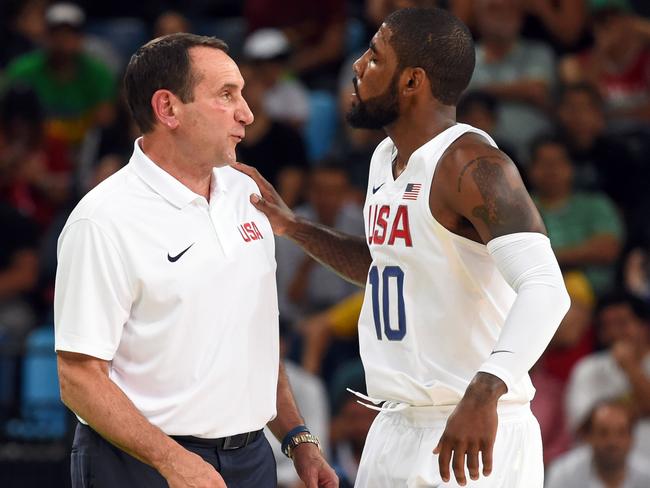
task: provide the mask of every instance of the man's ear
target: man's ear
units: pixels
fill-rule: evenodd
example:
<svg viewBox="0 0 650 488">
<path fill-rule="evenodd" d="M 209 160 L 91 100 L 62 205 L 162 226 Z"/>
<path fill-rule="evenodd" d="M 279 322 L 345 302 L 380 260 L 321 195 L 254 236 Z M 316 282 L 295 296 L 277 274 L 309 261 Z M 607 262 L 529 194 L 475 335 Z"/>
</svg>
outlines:
<svg viewBox="0 0 650 488">
<path fill-rule="evenodd" d="M 417 67 L 415 68 L 408 68 L 403 71 L 401 78 L 402 93 L 406 96 L 410 96 L 420 91 L 426 83 L 426 74 L 422 68 Z"/>
<path fill-rule="evenodd" d="M 151 103 L 155 119 L 164 126 L 170 129 L 175 129 L 179 124 L 177 117 L 177 107 L 179 100 L 170 90 L 160 89 L 155 92 L 152 97 Z"/>
</svg>

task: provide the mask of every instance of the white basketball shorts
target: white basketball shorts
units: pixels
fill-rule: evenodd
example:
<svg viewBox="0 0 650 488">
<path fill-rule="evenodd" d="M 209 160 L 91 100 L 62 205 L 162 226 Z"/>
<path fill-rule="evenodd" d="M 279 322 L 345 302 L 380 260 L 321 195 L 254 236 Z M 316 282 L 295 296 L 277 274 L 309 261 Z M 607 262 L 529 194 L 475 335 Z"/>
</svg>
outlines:
<svg viewBox="0 0 650 488">
<path fill-rule="evenodd" d="M 409 407 L 399 411 L 382 411 L 376 418 L 368 434 L 354 488 L 413 488 L 436 487 L 459 488 L 450 465 L 451 481 L 443 483 L 439 474 L 438 457 L 432 453 L 444 430 L 447 417 L 452 413 L 454 407 Z M 466 488 L 542 488 L 544 476 L 541 435 L 539 425 L 529 406 L 530 405 L 499 405 L 498 413 L 499 421 L 493 453 L 493 469 L 490 476 L 485 477 L 481 474 L 478 481 L 471 480 L 466 468 Z"/>
</svg>

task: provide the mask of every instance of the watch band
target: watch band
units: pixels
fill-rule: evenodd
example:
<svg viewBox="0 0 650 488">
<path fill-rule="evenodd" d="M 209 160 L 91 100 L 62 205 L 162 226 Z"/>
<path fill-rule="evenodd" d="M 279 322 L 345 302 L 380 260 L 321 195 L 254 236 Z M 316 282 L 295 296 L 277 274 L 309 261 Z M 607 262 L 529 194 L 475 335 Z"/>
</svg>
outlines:
<svg viewBox="0 0 650 488">
<path fill-rule="evenodd" d="M 293 459 L 293 452 L 296 447 L 301 444 L 306 443 L 311 443 L 315 444 L 320 451 L 321 448 L 319 439 L 308 431 L 303 431 L 291 437 L 286 447 L 286 450 L 283 450 L 284 454 L 291 459 Z"/>
</svg>

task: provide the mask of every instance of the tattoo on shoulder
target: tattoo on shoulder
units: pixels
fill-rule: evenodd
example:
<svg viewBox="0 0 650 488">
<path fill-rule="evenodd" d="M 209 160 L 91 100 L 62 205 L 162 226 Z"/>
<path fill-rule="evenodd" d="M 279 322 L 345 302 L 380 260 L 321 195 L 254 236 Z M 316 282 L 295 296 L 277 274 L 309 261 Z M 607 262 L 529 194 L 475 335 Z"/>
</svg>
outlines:
<svg viewBox="0 0 650 488">
<path fill-rule="evenodd" d="M 483 201 L 482 205 L 474 207 L 472 214 L 484 222 L 494 237 L 535 227 L 536 221 L 526 190 L 521 185 L 518 189 L 512 187 L 500 163 L 503 159 L 492 156 L 475 158 L 463 167 L 458 179 L 458 192 L 461 192 L 461 182 L 466 172 L 472 167 L 471 175 L 481 195 Z"/>
</svg>

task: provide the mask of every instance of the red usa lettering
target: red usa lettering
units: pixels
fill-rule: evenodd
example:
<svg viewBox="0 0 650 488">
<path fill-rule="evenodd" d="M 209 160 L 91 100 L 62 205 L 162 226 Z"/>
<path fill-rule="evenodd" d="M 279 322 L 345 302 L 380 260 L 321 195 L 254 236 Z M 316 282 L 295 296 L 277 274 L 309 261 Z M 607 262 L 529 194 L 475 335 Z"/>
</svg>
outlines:
<svg viewBox="0 0 650 488">
<path fill-rule="evenodd" d="M 381 245 L 385 243 L 390 246 L 395 245 L 398 239 L 402 239 L 405 247 L 412 247 L 412 242 L 407 205 L 399 205 L 393 214 L 389 205 L 374 205 L 369 207 L 368 220 L 368 227 L 369 231 L 368 240 L 369 244 Z"/>
<path fill-rule="evenodd" d="M 262 235 L 255 223 L 256 222 L 248 222 L 238 226 L 238 230 L 240 234 L 245 242 L 249 242 L 255 240 L 263 239 Z"/>
</svg>

